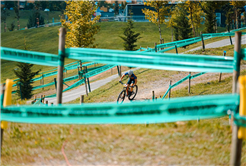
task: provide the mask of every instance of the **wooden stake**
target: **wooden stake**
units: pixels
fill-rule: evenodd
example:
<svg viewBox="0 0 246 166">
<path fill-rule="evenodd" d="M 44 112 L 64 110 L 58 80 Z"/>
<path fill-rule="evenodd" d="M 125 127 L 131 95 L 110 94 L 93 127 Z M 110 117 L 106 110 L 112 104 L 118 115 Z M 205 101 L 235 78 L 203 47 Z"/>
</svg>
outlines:
<svg viewBox="0 0 246 166">
<path fill-rule="evenodd" d="M 42 85 L 44 85 L 44 78 L 42 73 Z M 41 89 L 44 90 L 44 88 Z"/>
<path fill-rule="evenodd" d="M 41 94 L 41 101 L 40 102 L 42 103 L 43 94 L 42 96 Z"/>
<path fill-rule="evenodd" d="M 84 95 L 81 95 L 80 98 L 80 104 L 84 103 Z"/>
<path fill-rule="evenodd" d="M 77 67 L 78 71 L 79 79 L 81 79 L 80 69 L 81 68 Z"/>
<path fill-rule="evenodd" d="M 152 92 L 152 100 L 156 99 L 155 98 L 155 95 L 153 90 Z"/>
<path fill-rule="evenodd" d="M 87 97 L 88 95 L 87 82 L 87 80 L 85 76 L 85 75 L 86 70 L 84 66 L 84 78 L 85 82 L 84 80 L 85 84 L 85 88 Z"/>
<path fill-rule="evenodd" d="M 65 41 L 66 29 L 63 27 L 62 27 L 58 30 L 60 31 L 59 34 L 59 63 L 58 67 L 57 82 L 57 104 L 61 104 L 62 103 L 62 99 L 63 83 L 63 70 L 64 66 L 65 50 Z"/>
<path fill-rule="evenodd" d="M 46 105 L 48 105 L 48 101 L 46 99 Z"/>
<path fill-rule="evenodd" d="M 54 82 L 56 91 L 57 91 L 57 83 L 56 78 L 54 78 Z"/>
<path fill-rule="evenodd" d="M 233 45 L 232 40 L 230 35 L 229 37 L 231 45 Z M 228 25 L 228 31 L 230 34 L 230 30 Z"/>
<path fill-rule="evenodd" d="M 188 91 L 189 95 L 190 94 L 190 90 L 191 78 L 191 72 L 189 72 L 190 77 L 189 78 Z"/>
<path fill-rule="evenodd" d="M 203 39 L 203 35 L 201 33 L 202 45 L 203 50 L 205 50 L 205 44 Z"/>
<path fill-rule="evenodd" d="M 176 54 L 178 54 L 177 44 L 176 46 L 175 44 Z"/>
<path fill-rule="evenodd" d="M 219 82 L 221 82 L 222 73 L 220 73 L 219 76 Z M 224 56 L 226 56 L 226 52 L 224 50 L 223 55 Z"/>
<path fill-rule="evenodd" d="M 171 88 L 169 91 L 169 100 L 171 97 Z M 170 79 L 170 85 L 168 86 L 171 86 L 172 82 Z"/>
<path fill-rule="evenodd" d="M 1 145 L 0 143 L 1 149 L 0 149 L 2 153 L 2 146 L 3 136 L 4 130 L 1 126 Z M 1 87 L 1 95 L 4 95 L 5 91 L 5 84 L 2 84 Z M 2 97 L 1 106 L 2 106 L 4 98 L 5 97 Z"/>
<path fill-rule="evenodd" d="M 155 45 L 155 52 L 157 52 L 157 46 L 156 48 L 157 44 L 156 42 Z"/>
<path fill-rule="evenodd" d="M 240 32 L 236 32 L 235 35 L 235 39 L 234 52 L 236 52 L 237 54 L 234 53 L 234 63 L 233 78 L 233 82 L 232 93 L 238 93 L 239 89 L 238 84 L 238 78 L 240 74 L 240 64 L 241 56 L 240 58 L 241 46 L 241 37 L 242 33 Z M 230 165 L 236 166 L 240 166 L 241 158 L 242 143 L 242 139 L 238 139 L 238 129 L 240 128 L 233 123 L 232 124 L 233 126 L 232 135 L 231 154 Z M 234 117 L 233 113 L 231 117 L 232 119 L 232 123 L 234 118 Z"/>
</svg>

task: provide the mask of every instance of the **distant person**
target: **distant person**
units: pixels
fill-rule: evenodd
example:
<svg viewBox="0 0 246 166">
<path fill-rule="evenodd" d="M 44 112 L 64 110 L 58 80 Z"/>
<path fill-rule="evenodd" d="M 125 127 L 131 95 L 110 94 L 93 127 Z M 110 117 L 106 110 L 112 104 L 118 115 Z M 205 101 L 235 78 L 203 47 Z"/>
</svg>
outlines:
<svg viewBox="0 0 246 166">
<path fill-rule="evenodd" d="M 137 84 L 137 79 L 136 74 L 135 76 L 132 70 L 129 70 L 129 71 L 122 75 L 122 76 L 119 82 L 121 82 L 123 78 L 127 75 L 128 75 L 129 79 L 126 85 L 127 87 L 127 91 L 126 89 L 127 96 L 131 96 L 133 90 L 133 86 Z M 129 86 L 131 86 L 130 90 L 128 93 Z"/>
</svg>

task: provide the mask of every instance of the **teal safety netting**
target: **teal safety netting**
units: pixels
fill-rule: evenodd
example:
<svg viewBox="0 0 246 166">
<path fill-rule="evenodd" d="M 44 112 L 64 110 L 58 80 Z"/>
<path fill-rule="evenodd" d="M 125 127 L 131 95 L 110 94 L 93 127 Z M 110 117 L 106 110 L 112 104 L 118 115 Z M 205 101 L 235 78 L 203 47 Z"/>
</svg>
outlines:
<svg viewBox="0 0 246 166">
<path fill-rule="evenodd" d="M 52 76 L 57 75 L 57 71 L 54 71 L 47 73 L 40 76 L 31 80 L 36 81 L 37 81 L 42 79 L 48 77 Z M 74 65 L 68 66 L 64 68 L 64 71 L 69 70 L 77 69 L 78 68 L 78 64 Z M 98 63 L 93 62 L 91 63 L 87 63 L 82 65 L 82 67 L 83 67 L 87 66 L 86 67 L 97 64 Z M 51 85 L 45 84 L 47 85 L 41 85 L 36 87 L 36 89 L 38 89 L 37 87 L 43 88 L 43 86 L 46 87 Z M 95 69 L 100 67 L 96 67 L 94 68 L 89 68 L 88 71 L 94 70 Z M 17 86 L 17 84 L 13 84 L 13 87 Z M 18 80 L 17 78 L 16 81 Z M 56 68 L 55 70 L 57 70 Z"/>
<path fill-rule="evenodd" d="M 112 103 L 96 103 L 77 105 L 56 105 L 58 106 L 35 105 L 9 106 L 1 109 L 1 120 L 9 121 L 13 122 L 30 123 L 53 124 L 109 124 L 107 123 L 119 124 L 154 123 L 158 123 L 191 120 L 213 118 L 227 115 L 228 110 L 233 111 L 237 110 L 239 103 L 239 95 L 235 94 L 230 94 L 226 95 L 213 95 L 193 97 L 177 98 L 176 99 L 138 102 L 134 102 L 122 104 Z"/>
<path fill-rule="evenodd" d="M 15 49 L 11 48 L 1 47 L 1 59 L 13 61 L 35 64 L 39 65 L 52 66 L 58 66 L 58 62 L 59 58 L 57 55 L 45 53 L 40 52 L 30 51 Z"/>
<path fill-rule="evenodd" d="M 170 90 L 175 87 L 182 83 L 188 79 L 192 79 L 202 75 L 206 73 L 204 72 L 202 72 L 191 76 L 190 74 L 182 79 L 178 81 L 172 85 L 170 85 L 168 89 L 163 96 L 162 99 L 164 99 L 167 95 Z"/>
<path fill-rule="evenodd" d="M 66 56 L 71 59 L 75 59 L 79 60 L 82 59 L 101 63 L 126 66 L 147 68 L 169 70 L 183 71 L 206 72 L 214 72 L 231 73 L 233 70 L 233 58 L 229 57 L 214 56 L 200 55 L 192 55 L 184 54 L 180 55 L 168 53 L 162 54 L 164 53 L 156 53 L 128 51 L 122 51 L 102 49 L 75 48 L 67 48 L 66 51 Z"/>
<path fill-rule="evenodd" d="M 156 123 L 169 122 L 198 119 L 213 118 L 227 115 L 230 112 L 238 113 L 239 95 L 235 94 L 229 94 L 225 95 L 214 95 L 202 96 L 179 98 L 167 100 L 145 101 L 120 104 L 114 103 L 97 103 L 77 105 L 66 105 L 48 106 L 44 105 L 16 106 L 10 106 L 1 108 L 1 120 L 26 123 L 75 124 L 92 124 L 113 123 L 118 124 L 147 123 Z M 234 67 L 239 63 L 230 57 L 193 55 L 184 55 L 155 53 L 155 49 L 148 48 L 147 50 L 141 52 L 109 50 L 103 49 L 70 48 L 66 50 L 66 56 L 71 59 L 91 61 L 97 63 L 109 64 L 110 66 L 117 65 L 169 70 L 204 72 L 232 72 Z M 57 55 L 13 49 L 1 47 L 2 59 L 11 60 L 36 64 L 43 65 L 57 66 L 60 60 Z M 73 85 L 63 90 L 63 92 L 69 89 L 84 83 L 84 79 L 78 81 Z M 238 118 L 239 124 L 244 124 L 245 118 L 243 117 Z M 193 39 L 187 42 L 194 42 L 201 39 Z M 180 46 L 188 43 L 179 43 Z M 169 45 L 168 47 L 173 47 Z"/>
</svg>

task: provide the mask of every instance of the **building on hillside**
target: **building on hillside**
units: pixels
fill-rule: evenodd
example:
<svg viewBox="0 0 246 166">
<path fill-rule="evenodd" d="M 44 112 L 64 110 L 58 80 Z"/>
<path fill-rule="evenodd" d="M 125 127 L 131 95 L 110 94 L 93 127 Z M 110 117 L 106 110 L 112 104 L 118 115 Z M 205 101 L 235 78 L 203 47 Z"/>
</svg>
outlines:
<svg viewBox="0 0 246 166">
<path fill-rule="evenodd" d="M 105 0 L 105 2 L 111 4 L 115 4 L 115 1 L 117 0 Z M 125 0 L 118 0 L 118 2 L 119 4 L 123 2 L 124 3 L 127 1 Z"/>
<path fill-rule="evenodd" d="M 156 10 L 152 7 L 146 6 L 143 4 L 127 4 L 124 10 L 124 17 L 125 17 L 124 21 L 127 21 L 127 17 L 131 17 L 134 21 L 139 22 L 148 22 L 147 18 L 146 20 L 145 18 L 145 14 L 141 10 L 147 8 L 145 9 Z M 217 23 L 217 26 L 225 27 L 226 26 L 225 21 L 226 21 L 225 12 L 227 12 L 222 9 L 218 10 L 218 9 L 215 11 Z M 168 5 L 174 6 L 175 5 L 181 2 L 178 0 L 175 1 L 170 1 Z"/>
<path fill-rule="evenodd" d="M 103 6 L 99 8 L 101 9 L 99 10 L 102 10 L 104 12 L 108 12 L 108 8 Z"/>
<path fill-rule="evenodd" d="M 26 5 L 30 4 L 31 3 L 35 3 L 35 0 L 18 0 L 19 4 L 19 9 L 22 10 L 26 7 Z M 1 0 L 1 7 L 4 7 L 5 6 L 5 2 L 10 0 Z"/>
</svg>

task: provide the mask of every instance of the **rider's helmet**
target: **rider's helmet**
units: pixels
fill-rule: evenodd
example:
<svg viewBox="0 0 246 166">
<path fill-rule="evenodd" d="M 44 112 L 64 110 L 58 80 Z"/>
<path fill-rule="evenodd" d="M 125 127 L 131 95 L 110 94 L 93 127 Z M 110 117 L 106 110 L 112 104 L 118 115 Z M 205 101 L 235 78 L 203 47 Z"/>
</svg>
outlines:
<svg viewBox="0 0 246 166">
<path fill-rule="evenodd" d="M 131 71 L 130 69 L 128 73 L 129 75 L 130 77 L 133 73 L 132 69 Z"/>
</svg>

